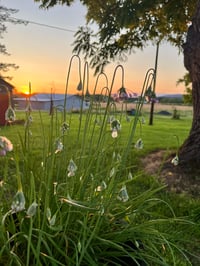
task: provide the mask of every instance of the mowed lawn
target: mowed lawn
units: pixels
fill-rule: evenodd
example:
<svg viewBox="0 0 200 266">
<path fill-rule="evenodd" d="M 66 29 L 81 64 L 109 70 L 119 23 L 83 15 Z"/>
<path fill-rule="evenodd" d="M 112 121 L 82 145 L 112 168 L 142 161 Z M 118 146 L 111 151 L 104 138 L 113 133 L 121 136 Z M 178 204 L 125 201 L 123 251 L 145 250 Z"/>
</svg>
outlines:
<svg viewBox="0 0 200 266">
<path fill-rule="evenodd" d="M 192 106 L 176 105 L 165 105 L 156 103 L 154 107 L 153 125 L 149 125 L 149 118 L 150 104 L 143 104 L 142 112 L 138 122 L 137 129 L 134 135 L 133 142 L 136 142 L 138 138 L 142 138 L 144 144 L 144 148 L 141 152 L 142 154 L 147 153 L 155 149 L 177 149 L 187 137 L 191 128 L 192 116 Z M 47 132 L 51 123 L 52 118 L 47 111 L 33 111 L 31 114 L 33 121 L 30 129 L 33 136 L 38 138 L 45 132 L 42 132 L 41 128 Z M 18 120 L 22 120 L 20 124 L 8 126 L 0 126 L 0 135 L 4 135 L 11 139 L 14 143 L 17 142 L 18 136 L 19 134 L 23 134 L 25 130 L 23 120 L 26 121 L 26 115 L 24 111 L 17 111 L 16 114 Z M 128 134 L 130 134 L 131 124 L 135 118 L 134 116 L 128 116 L 129 123 L 127 120 L 126 109 L 121 114 L 121 105 L 117 103 L 117 110 L 115 114 L 112 113 L 116 118 L 120 120 L 122 129 L 119 136 L 122 140 L 122 144 L 127 138 Z M 80 113 L 67 114 L 67 122 L 71 124 L 71 132 L 69 135 L 75 134 L 76 136 L 79 125 Z M 53 115 L 56 116 L 56 122 L 58 128 L 62 122 L 62 116 L 60 112 Z M 180 115 L 180 119 L 172 119 L 173 112 L 175 108 Z M 128 104 L 126 108 L 127 110 L 136 109 L 136 104 Z M 103 116 L 98 114 L 93 114 L 92 123 L 99 117 Z M 81 131 L 82 133 L 84 129 L 84 118 L 87 115 L 83 114 L 82 121 L 83 119 Z M 165 115 L 166 111 L 170 114 Z M 164 115 L 161 114 L 163 111 Z M 109 131 L 109 124 L 108 129 Z"/>
</svg>

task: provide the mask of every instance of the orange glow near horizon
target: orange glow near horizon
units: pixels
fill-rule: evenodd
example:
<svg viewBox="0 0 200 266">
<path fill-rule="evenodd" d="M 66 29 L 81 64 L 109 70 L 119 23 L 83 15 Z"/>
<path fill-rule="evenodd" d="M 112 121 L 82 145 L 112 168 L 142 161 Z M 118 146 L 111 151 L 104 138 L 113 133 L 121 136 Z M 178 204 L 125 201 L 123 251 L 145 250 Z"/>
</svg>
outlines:
<svg viewBox="0 0 200 266">
<path fill-rule="evenodd" d="M 21 84 L 20 79 L 18 83 L 17 79 L 17 75 L 13 83 L 17 91 L 17 93 L 21 93 L 27 96 L 30 95 L 37 93 L 46 93 L 50 94 L 52 92 L 55 94 L 64 94 L 65 92 L 66 86 L 65 81 L 61 82 L 57 82 L 52 86 L 48 82 L 40 83 L 40 82 L 36 80 L 32 82 L 31 91 L 30 91 L 28 86 L 26 85 L 19 85 Z M 141 78 L 132 82 L 129 80 L 126 81 L 126 76 L 124 85 L 127 90 L 136 93 L 140 94 L 143 83 L 143 77 L 139 77 Z M 169 94 L 178 93 L 184 93 L 185 88 L 182 84 L 175 88 L 166 90 L 167 89 L 161 89 L 163 86 L 157 82 L 156 90 L 156 94 L 169 93 Z M 80 92 L 78 90 L 77 92 L 78 80 L 71 78 L 71 80 L 69 83 L 67 93 L 70 94 L 76 94 Z M 120 74 L 119 77 L 117 77 L 112 89 L 112 93 L 116 93 L 121 87 L 122 86 Z M 97 94 L 101 93 L 102 89 L 107 86 L 106 85 L 105 79 L 101 77 L 97 85 L 96 92 Z M 93 94 L 95 86 L 96 80 L 97 79 L 94 79 L 89 81 L 89 94 Z M 110 90 L 110 79 L 109 81 L 108 87 Z M 86 89 L 86 85 L 84 89 L 85 91 Z M 170 88 L 169 84 L 167 87 Z"/>
<path fill-rule="evenodd" d="M 61 67 L 57 68 L 57 72 L 53 71 L 46 70 L 41 78 L 40 72 L 43 71 L 39 68 L 35 69 L 30 69 L 28 73 L 21 66 L 17 71 L 10 73 L 13 77 L 12 83 L 16 89 L 18 93 L 22 93 L 28 96 L 37 93 L 46 93 L 50 94 L 52 92 L 55 94 L 64 94 L 66 90 L 67 71 Z M 143 85 L 144 79 L 146 72 L 144 69 L 138 69 L 138 70 L 131 66 L 125 63 L 124 68 L 124 87 L 129 91 L 140 94 Z M 172 79 L 170 75 L 166 75 L 165 71 L 158 68 L 158 72 L 156 86 L 156 94 L 169 94 L 184 93 L 185 89 L 183 83 L 176 87 L 176 80 L 181 77 L 178 75 Z M 73 65 L 70 73 L 67 94 L 78 94 L 77 87 L 80 81 L 79 72 L 78 74 L 77 66 Z M 108 79 L 108 85 L 104 76 L 99 77 L 98 84 L 97 83 L 96 94 L 101 93 L 102 88 L 106 86 L 110 89 L 113 77 L 113 74 L 116 66 L 112 65 L 106 68 L 105 73 Z M 116 93 L 122 85 L 122 73 L 120 67 L 116 73 L 113 84 L 112 93 Z M 93 70 L 89 69 L 89 93 L 93 94 L 95 85 L 98 77 L 93 75 Z M 84 90 L 86 90 L 87 79 L 85 82 L 85 86 Z M 52 71 L 53 74 L 49 76 Z"/>
</svg>

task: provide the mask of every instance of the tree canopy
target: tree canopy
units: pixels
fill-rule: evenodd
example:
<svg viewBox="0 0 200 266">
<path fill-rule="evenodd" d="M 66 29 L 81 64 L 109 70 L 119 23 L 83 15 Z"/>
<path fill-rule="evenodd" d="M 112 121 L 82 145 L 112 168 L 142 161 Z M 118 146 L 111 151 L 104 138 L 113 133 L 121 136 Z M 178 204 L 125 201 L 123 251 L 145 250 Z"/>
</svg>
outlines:
<svg viewBox="0 0 200 266">
<path fill-rule="evenodd" d="M 8 22 L 15 23 L 24 23 L 24 22 L 16 20 L 10 16 L 18 11 L 16 9 L 12 9 L 4 7 L 5 6 L 0 6 L 0 39 L 3 39 L 3 34 L 6 33 L 7 28 L 5 23 Z M 19 67 L 15 64 L 9 63 L 5 63 L 0 61 L 0 77 L 9 78 L 3 76 L 3 72 L 7 72 L 10 68 L 17 68 Z M 0 54 L 9 55 L 8 51 L 7 50 L 5 45 L 1 43 L 0 44 Z"/>
<path fill-rule="evenodd" d="M 177 1 L 179 0 L 110 0 L 106 1 L 102 0 L 80 0 L 81 3 L 87 7 L 86 25 L 79 28 L 78 32 L 75 35 L 74 48 L 74 52 L 79 54 L 82 53 L 90 62 L 90 66 L 96 68 L 96 72 L 99 72 L 108 63 L 116 59 L 125 59 L 127 55 L 135 49 L 133 48 L 143 48 L 151 41 L 157 43 L 163 41 L 167 41 L 179 48 L 181 48 L 186 36 L 188 26 L 191 21 L 198 1 L 196 0 L 191 1 L 185 0 Z M 75 1 L 73 0 L 35 0 L 36 2 L 40 2 L 42 8 L 50 8 L 57 4 L 69 5 Z M 97 28 L 97 31 L 91 30 L 91 23 L 95 24 Z"/>
</svg>

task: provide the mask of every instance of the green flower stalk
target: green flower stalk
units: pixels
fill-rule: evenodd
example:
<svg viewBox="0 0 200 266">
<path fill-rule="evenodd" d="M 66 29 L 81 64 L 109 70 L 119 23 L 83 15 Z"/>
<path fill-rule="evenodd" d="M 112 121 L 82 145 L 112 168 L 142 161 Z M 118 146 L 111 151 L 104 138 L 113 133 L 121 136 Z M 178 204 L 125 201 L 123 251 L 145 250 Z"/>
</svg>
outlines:
<svg viewBox="0 0 200 266">
<path fill-rule="evenodd" d="M 15 158 L 16 160 L 16 174 L 17 180 L 18 190 L 14 197 L 12 202 L 11 209 L 12 213 L 14 213 L 22 211 L 25 209 L 25 199 L 24 194 L 22 189 L 22 185 L 20 173 L 19 168 L 19 162 L 17 157 Z"/>
<path fill-rule="evenodd" d="M 32 112 L 32 107 L 30 101 L 31 100 L 29 100 L 26 107 L 25 111 L 28 115 L 29 114 Z"/>
</svg>

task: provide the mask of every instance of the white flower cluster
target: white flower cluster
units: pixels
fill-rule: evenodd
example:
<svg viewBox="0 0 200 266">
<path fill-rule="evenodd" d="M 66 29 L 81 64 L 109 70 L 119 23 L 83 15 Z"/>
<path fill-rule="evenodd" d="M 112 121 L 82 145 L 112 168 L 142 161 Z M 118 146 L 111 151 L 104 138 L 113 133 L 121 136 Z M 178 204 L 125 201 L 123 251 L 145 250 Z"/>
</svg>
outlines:
<svg viewBox="0 0 200 266">
<path fill-rule="evenodd" d="M 5 156 L 7 152 L 9 152 L 13 150 L 13 145 L 9 139 L 8 139 L 4 136 L 0 136 L 0 156 Z"/>
</svg>

